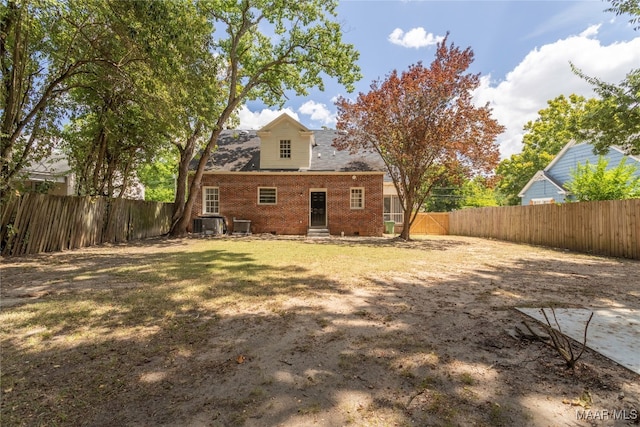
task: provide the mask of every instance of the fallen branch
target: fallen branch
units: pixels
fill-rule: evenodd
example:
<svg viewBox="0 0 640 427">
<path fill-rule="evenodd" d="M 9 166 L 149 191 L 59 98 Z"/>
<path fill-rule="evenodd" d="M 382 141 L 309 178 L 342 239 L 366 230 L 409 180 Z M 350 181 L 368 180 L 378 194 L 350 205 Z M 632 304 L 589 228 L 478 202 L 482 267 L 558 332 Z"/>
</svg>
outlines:
<svg viewBox="0 0 640 427">
<path fill-rule="evenodd" d="M 537 334 L 524 322 L 523 322 L 529 331 L 534 335 L 554 348 L 561 356 L 565 361 L 568 368 L 574 369 L 576 363 L 583 353 L 586 347 L 587 339 L 587 334 L 589 325 L 594 313 L 592 311 L 585 325 L 582 347 L 577 355 L 574 351 L 571 343 L 571 339 L 564 334 L 557 319 L 554 308 L 551 308 L 556 328 L 553 327 L 544 309 L 540 309 L 547 323 L 548 324 L 541 323 L 542 326 L 547 334 L 549 335 L 547 340 L 543 339 Z"/>
</svg>

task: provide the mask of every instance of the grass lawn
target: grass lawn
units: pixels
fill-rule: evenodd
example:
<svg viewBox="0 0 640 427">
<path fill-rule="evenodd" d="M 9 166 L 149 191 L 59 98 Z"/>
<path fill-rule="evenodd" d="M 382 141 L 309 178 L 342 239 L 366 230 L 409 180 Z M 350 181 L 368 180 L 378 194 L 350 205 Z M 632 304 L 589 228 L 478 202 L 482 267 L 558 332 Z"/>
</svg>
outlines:
<svg viewBox="0 0 640 427">
<path fill-rule="evenodd" d="M 98 247 L 62 253 L 1 260 L 2 310 L 0 314 L 2 425 L 329 425 L 588 425 L 577 419 L 577 409 L 639 410 L 639 377 L 592 352 L 586 352 L 575 371 L 564 370 L 561 359 L 540 342 L 524 342 L 508 334 L 523 319 L 514 306 L 621 306 L 640 309 L 640 263 L 486 240 L 445 236 L 405 242 L 394 239 L 314 239 L 257 237 L 246 238 L 153 240 L 131 245 Z M 580 403 L 586 390 L 592 398 L 589 404 Z"/>
</svg>

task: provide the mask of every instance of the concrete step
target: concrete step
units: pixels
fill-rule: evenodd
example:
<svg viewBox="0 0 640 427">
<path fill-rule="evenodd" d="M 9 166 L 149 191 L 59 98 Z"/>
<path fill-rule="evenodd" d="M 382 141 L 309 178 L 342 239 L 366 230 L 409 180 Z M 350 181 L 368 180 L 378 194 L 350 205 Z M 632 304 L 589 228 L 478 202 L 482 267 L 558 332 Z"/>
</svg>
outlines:
<svg viewBox="0 0 640 427">
<path fill-rule="evenodd" d="M 320 229 L 316 228 L 310 228 L 307 233 L 307 237 L 312 238 L 328 238 L 330 237 L 330 233 L 328 229 L 324 228 Z"/>
</svg>

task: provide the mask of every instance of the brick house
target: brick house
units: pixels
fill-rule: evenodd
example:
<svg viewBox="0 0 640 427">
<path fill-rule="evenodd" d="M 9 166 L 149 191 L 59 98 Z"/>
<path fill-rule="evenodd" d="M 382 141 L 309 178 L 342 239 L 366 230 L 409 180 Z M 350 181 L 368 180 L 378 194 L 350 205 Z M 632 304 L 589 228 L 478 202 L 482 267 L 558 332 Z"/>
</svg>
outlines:
<svg viewBox="0 0 640 427">
<path fill-rule="evenodd" d="M 242 221 L 250 221 L 251 232 L 294 235 L 317 234 L 375 236 L 381 236 L 384 229 L 383 218 L 388 218 L 391 212 L 382 213 L 385 207 L 391 206 L 392 186 L 384 182 L 384 165 L 377 154 L 364 152 L 354 154 L 336 149 L 331 145 L 338 132 L 334 130 L 310 130 L 285 113 L 257 131 L 239 131 L 225 130 L 220 136 L 217 147 L 208 162 L 192 214 L 192 219 L 214 215 L 224 216 L 231 231 Z"/>
</svg>

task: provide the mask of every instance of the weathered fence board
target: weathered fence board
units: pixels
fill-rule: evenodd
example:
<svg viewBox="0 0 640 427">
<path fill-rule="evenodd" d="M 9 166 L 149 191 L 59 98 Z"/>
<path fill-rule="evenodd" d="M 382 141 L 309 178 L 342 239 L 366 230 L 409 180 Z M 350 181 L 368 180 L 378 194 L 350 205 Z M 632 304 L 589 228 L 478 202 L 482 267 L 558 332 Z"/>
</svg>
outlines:
<svg viewBox="0 0 640 427">
<path fill-rule="evenodd" d="M 451 212 L 449 216 L 449 234 L 493 238 L 516 242 L 568 249 L 582 252 L 636 259 L 640 259 L 640 199 L 557 204 L 469 209 Z"/>
<path fill-rule="evenodd" d="M 99 197 L 82 197 L 60 196 L 27 193 L 21 196 L 13 196 L 2 206 L 0 238 L 2 255 L 12 256 L 79 248 L 104 243 L 118 243 L 161 235 L 168 232 L 171 222 L 172 204 Z"/>
</svg>

